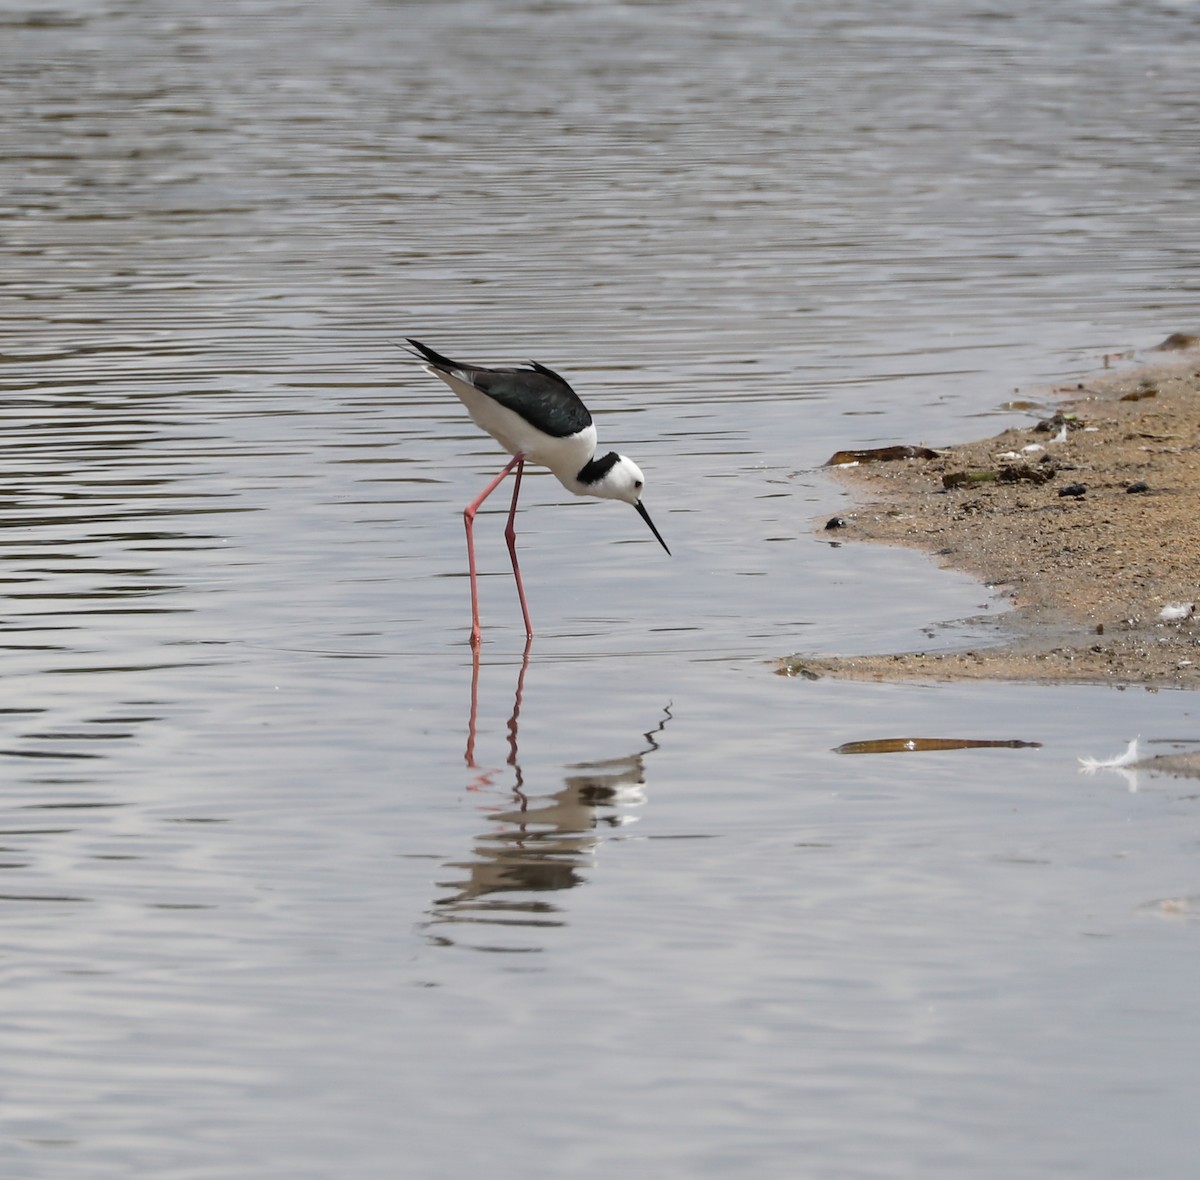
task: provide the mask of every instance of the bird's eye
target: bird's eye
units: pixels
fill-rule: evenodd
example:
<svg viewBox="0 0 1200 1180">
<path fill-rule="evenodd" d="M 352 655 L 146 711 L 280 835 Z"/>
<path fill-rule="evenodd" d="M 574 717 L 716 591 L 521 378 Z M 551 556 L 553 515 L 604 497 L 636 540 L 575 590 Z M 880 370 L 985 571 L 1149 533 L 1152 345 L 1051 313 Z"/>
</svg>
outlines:
<svg viewBox="0 0 1200 1180">
<path fill-rule="evenodd" d="M 636 480 L 634 484 L 635 488 L 640 489 L 643 487 L 643 480 Z"/>
</svg>

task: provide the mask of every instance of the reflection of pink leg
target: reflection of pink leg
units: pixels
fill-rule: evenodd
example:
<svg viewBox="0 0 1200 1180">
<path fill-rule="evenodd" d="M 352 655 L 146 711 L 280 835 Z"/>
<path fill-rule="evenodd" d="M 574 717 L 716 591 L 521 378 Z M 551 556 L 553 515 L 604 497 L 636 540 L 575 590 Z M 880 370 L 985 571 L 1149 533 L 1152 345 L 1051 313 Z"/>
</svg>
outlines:
<svg viewBox="0 0 1200 1180">
<path fill-rule="evenodd" d="M 465 754 L 466 767 L 476 773 L 467 788 L 471 791 L 479 791 L 492 788 L 499 769 L 483 769 L 475 760 L 475 750 L 477 731 L 478 705 L 480 670 L 480 647 L 475 645 L 472 649 L 472 670 L 467 740 Z"/>
<path fill-rule="evenodd" d="M 477 577 L 473 538 L 473 522 L 479 507 L 513 469 L 517 467 L 518 473 L 525 459 L 521 454 L 511 460 L 500 473 L 464 511 L 464 517 L 467 542 L 472 608 L 472 621 L 471 644 L 476 648 L 481 642 L 481 628 L 479 615 Z M 523 590 L 521 594 L 523 609 L 524 607 Z M 515 512 L 515 495 L 513 508 Z M 515 567 L 515 552 L 513 556 Z M 518 587 L 520 583 L 518 574 Z"/>
<path fill-rule="evenodd" d="M 468 768 L 474 770 L 478 768 L 475 758 L 475 746 L 477 729 L 478 695 L 480 667 L 479 647 L 475 646 L 472 651 L 473 663 L 470 696 L 470 703 L 467 741 L 465 753 L 465 760 Z"/>
<path fill-rule="evenodd" d="M 474 647 L 472 651 L 472 671 L 465 761 L 467 768 L 477 773 L 467 790 L 482 790 L 493 786 L 498 769 L 486 770 L 480 767 L 475 758 L 477 731 L 480 670 L 480 647 Z M 522 801 L 523 775 L 519 762 L 518 745 L 518 728 L 526 675 L 529 666 L 532 641 L 527 640 L 517 681 L 512 713 L 507 725 L 509 749 L 508 765 L 514 768 L 515 776 L 515 792 Z"/>
<path fill-rule="evenodd" d="M 524 456 L 518 456 L 515 484 L 505 534 L 517 587 L 527 635 L 527 640 L 532 639 L 533 634 L 516 553 L 516 539 L 514 522 L 523 471 Z"/>
<path fill-rule="evenodd" d="M 528 670 L 532 638 L 530 635 L 527 640 L 523 655 L 521 668 L 518 677 L 513 710 L 508 726 L 509 748 L 508 764 L 514 768 L 516 779 L 516 787 L 519 791 L 523 786 L 523 776 L 518 760 L 518 721 L 523 698 L 525 678 Z"/>
</svg>

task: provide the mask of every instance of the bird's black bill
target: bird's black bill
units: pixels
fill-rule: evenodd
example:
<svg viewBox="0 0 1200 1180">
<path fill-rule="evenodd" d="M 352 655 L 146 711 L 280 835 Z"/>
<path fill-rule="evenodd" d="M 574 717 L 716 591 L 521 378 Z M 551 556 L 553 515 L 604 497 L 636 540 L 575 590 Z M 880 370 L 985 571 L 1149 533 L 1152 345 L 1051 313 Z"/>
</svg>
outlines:
<svg viewBox="0 0 1200 1180">
<path fill-rule="evenodd" d="M 640 501 L 634 505 L 639 514 L 646 523 L 666 552 L 670 555 L 670 551 L 651 519 L 644 505 Z"/>
</svg>

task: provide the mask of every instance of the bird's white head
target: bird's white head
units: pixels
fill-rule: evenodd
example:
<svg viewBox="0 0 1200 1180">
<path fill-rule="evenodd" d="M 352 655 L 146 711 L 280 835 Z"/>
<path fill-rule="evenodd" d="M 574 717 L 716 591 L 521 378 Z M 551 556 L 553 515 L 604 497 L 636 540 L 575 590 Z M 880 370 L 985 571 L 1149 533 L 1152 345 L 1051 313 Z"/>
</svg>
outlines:
<svg viewBox="0 0 1200 1180">
<path fill-rule="evenodd" d="M 585 494 L 603 498 L 617 499 L 632 504 L 650 528 L 656 538 L 669 555 L 670 551 L 648 514 L 641 500 L 645 479 L 641 469 L 628 457 L 613 453 L 598 461 L 592 460 L 594 465 L 603 468 L 603 473 L 586 485 Z"/>
<path fill-rule="evenodd" d="M 621 500 L 636 506 L 640 501 L 645 480 L 642 470 L 630 458 L 616 454 L 615 460 L 598 480 L 588 488 L 588 494 L 599 497 Z"/>
</svg>

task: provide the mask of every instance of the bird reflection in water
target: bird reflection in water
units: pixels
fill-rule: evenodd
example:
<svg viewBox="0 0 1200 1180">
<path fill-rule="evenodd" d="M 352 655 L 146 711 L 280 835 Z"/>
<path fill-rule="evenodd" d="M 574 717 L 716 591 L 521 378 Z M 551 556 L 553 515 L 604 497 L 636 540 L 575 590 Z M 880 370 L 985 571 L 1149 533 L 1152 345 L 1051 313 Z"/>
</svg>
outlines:
<svg viewBox="0 0 1200 1180">
<path fill-rule="evenodd" d="M 460 875 L 437 884 L 452 891 L 435 900 L 430 926 L 448 923 L 484 923 L 523 927 L 563 925 L 559 906 L 538 895 L 579 886 L 605 831 L 632 821 L 627 809 L 644 803 L 644 756 L 659 748 L 656 738 L 672 717 L 668 704 L 656 726 L 643 735 L 645 744 L 633 753 L 615 758 L 569 764 L 563 787 L 549 794 L 532 793 L 526 786 L 518 755 L 519 717 L 530 658 L 527 646 L 518 675 L 513 708 L 508 723 L 508 758 L 513 780 L 508 799 L 489 815 L 490 827 L 476 838 L 470 859 L 445 864 Z M 480 666 L 478 650 L 474 655 L 465 763 L 474 774 L 470 790 L 495 790 L 503 768 L 484 769 L 475 761 Z M 482 949 L 515 951 L 528 948 L 494 946 Z M 442 933 L 435 940 L 448 944 L 454 941 Z"/>
</svg>

